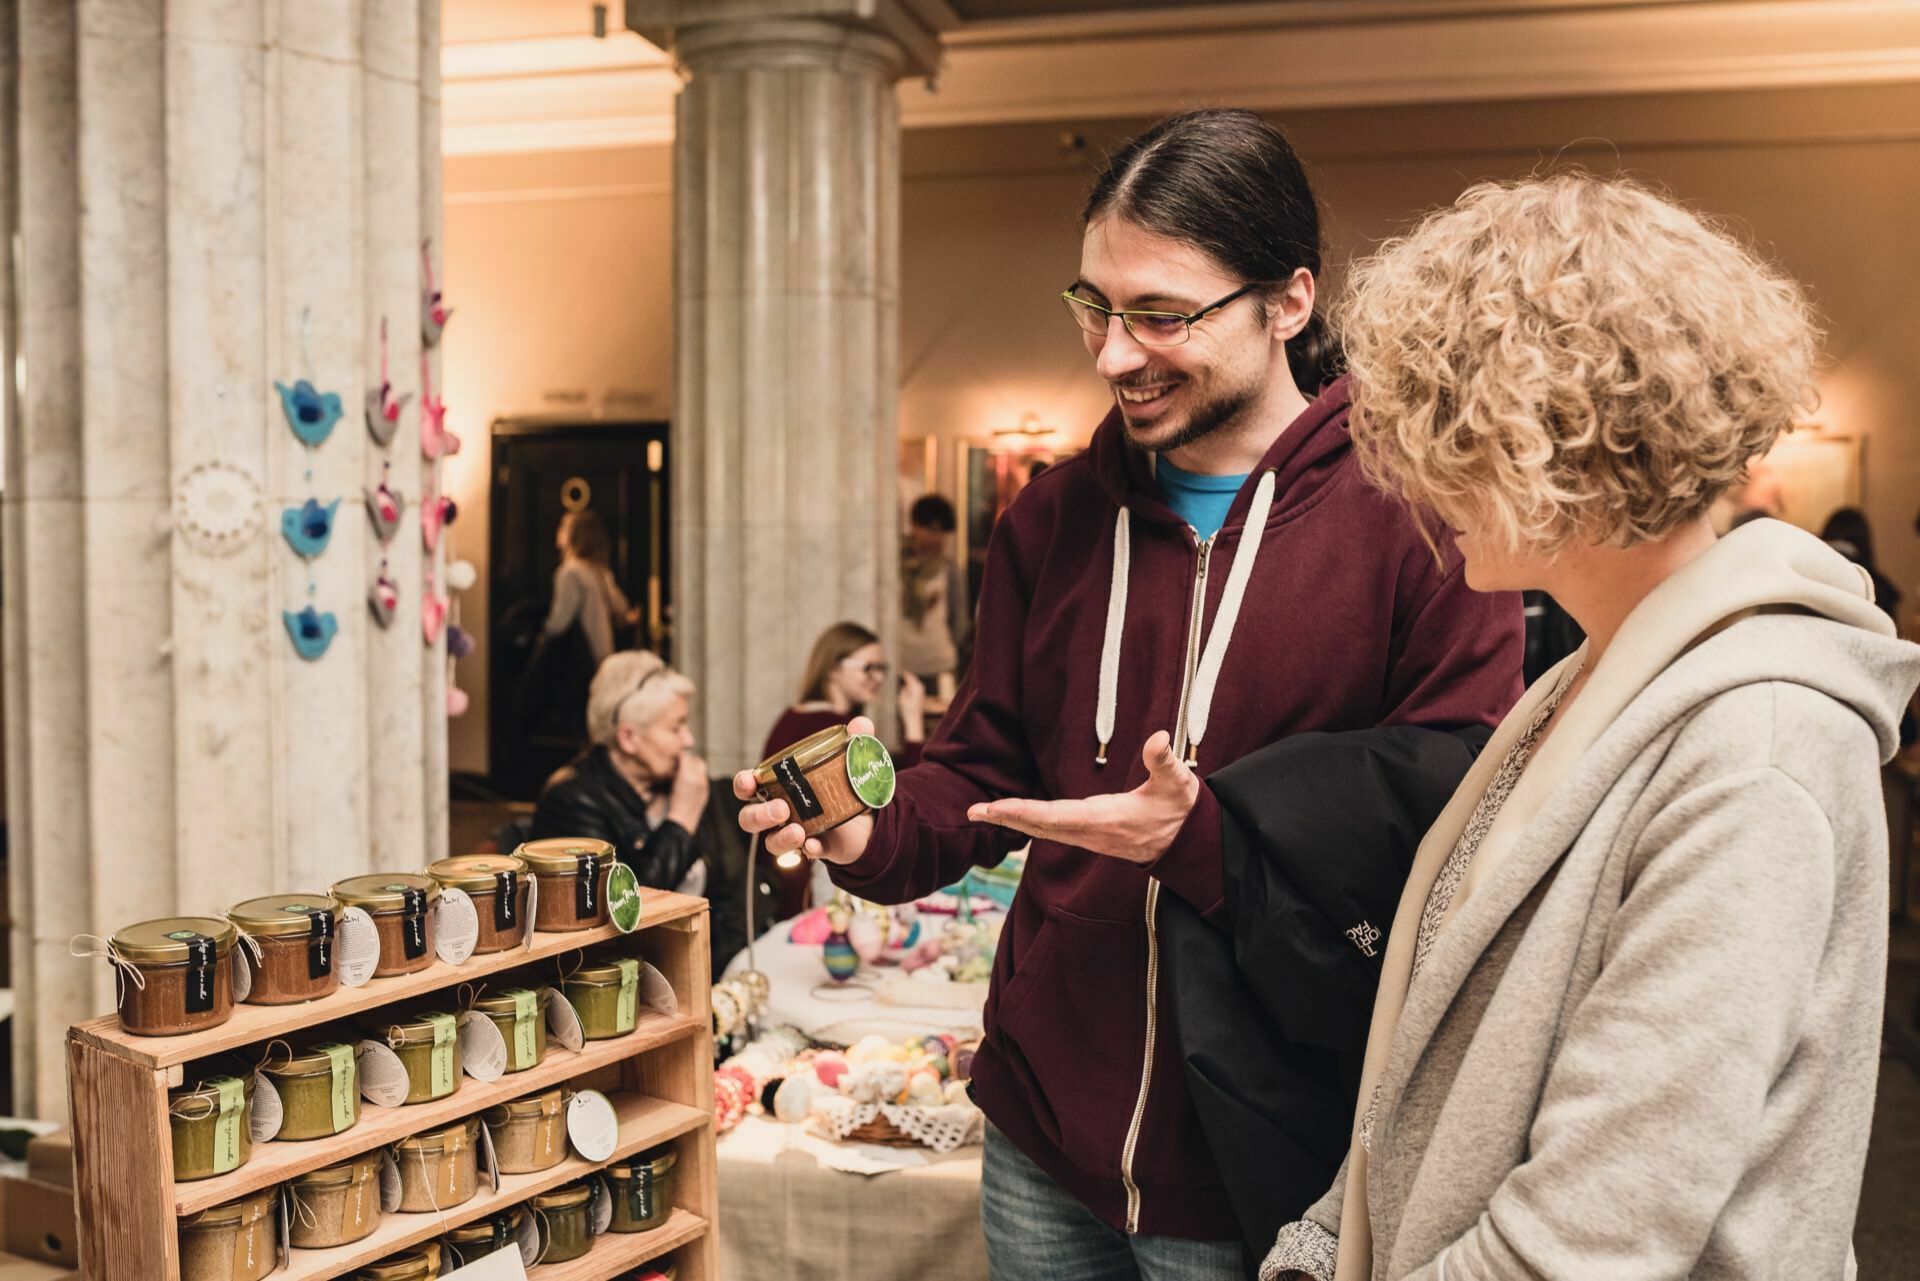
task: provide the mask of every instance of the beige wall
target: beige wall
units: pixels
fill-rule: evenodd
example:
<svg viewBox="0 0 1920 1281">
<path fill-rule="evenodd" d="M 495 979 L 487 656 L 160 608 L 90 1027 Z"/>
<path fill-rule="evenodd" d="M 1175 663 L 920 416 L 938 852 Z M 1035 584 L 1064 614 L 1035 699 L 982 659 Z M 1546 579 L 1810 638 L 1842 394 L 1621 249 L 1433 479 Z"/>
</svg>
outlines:
<svg viewBox="0 0 1920 1281">
<path fill-rule="evenodd" d="M 1344 261 L 1478 177 L 1519 175 L 1562 155 L 1601 170 L 1625 169 L 1732 220 L 1809 285 L 1832 325 L 1823 427 L 1865 437 L 1865 504 L 1876 525 L 1883 566 L 1898 583 L 1920 586 L 1920 543 L 1911 526 L 1920 497 L 1920 439 L 1908 407 L 1920 402 L 1920 304 L 1914 300 L 1913 210 L 1920 207 L 1920 97 L 1907 88 L 1862 88 L 1307 112 L 1285 118 L 1325 204 L 1331 288 Z M 670 162 L 665 148 L 449 160 L 446 223 L 449 296 L 461 313 L 449 332 L 446 394 L 453 422 L 469 443 L 454 467 L 459 551 L 481 568 L 481 583 L 462 603 L 477 623 L 485 614 L 486 423 L 500 414 L 581 411 L 604 405 L 611 416 L 666 416 L 670 411 Z M 916 131 L 907 135 L 903 160 L 902 435 L 980 438 L 1033 412 L 1069 440 L 1085 437 L 1106 400 L 1054 294 L 1073 277 L 1078 255 L 1077 209 L 1095 156 L 1144 121 Z M 474 706 L 453 728 L 454 768 L 485 768 L 484 647 L 458 674 Z"/>
</svg>

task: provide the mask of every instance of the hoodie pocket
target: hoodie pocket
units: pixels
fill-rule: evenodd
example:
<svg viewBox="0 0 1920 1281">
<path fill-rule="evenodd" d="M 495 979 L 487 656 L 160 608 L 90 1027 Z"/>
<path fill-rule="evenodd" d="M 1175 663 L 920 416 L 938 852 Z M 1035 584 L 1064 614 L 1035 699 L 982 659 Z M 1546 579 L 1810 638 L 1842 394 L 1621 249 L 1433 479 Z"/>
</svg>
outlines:
<svg viewBox="0 0 1920 1281">
<path fill-rule="evenodd" d="M 1073 1162 L 1091 1173 L 1117 1178 L 1125 1135 L 1138 1091 L 1145 1047 L 1145 924 L 1102 922 L 1051 913 L 1006 985 L 994 1018 L 1010 1072 L 1018 1079 L 1042 1129 Z"/>
</svg>

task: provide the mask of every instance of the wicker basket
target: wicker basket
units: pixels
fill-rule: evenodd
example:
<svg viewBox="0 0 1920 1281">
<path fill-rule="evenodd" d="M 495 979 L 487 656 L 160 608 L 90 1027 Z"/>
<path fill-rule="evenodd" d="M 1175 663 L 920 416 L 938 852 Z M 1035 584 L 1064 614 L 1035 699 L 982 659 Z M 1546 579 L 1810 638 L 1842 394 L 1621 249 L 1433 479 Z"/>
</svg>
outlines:
<svg viewBox="0 0 1920 1281">
<path fill-rule="evenodd" d="M 878 1114 L 872 1121 L 854 1128 L 846 1136 L 847 1142 L 866 1143 L 909 1148 L 922 1146 L 919 1141 L 898 1128 L 883 1114 Z"/>
</svg>

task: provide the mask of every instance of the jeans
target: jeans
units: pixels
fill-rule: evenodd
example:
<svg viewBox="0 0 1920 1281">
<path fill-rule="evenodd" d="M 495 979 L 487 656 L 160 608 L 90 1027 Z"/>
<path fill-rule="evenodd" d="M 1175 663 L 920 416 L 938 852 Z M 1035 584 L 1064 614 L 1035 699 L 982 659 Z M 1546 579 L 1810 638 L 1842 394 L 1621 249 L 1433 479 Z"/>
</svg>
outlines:
<svg viewBox="0 0 1920 1281">
<path fill-rule="evenodd" d="M 1032 1162 L 992 1125 L 986 1127 L 981 1196 L 982 1220 L 992 1281 L 1240 1281 L 1244 1275 L 1239 1242 L 1200 1242 L 1167 1237 L 1133 1236 L 1105 1224 Z"/>
</svg>

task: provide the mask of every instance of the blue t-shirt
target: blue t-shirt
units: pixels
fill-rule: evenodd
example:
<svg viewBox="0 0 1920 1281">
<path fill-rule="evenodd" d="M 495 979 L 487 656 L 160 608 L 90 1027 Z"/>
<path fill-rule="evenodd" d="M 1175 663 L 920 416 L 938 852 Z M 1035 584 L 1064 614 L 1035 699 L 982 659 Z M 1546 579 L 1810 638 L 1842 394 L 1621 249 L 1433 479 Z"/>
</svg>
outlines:
<svg viewBox="0 0 1920 1281">
<path fill-rule="evenodd" d="M 1156 474 L 1163 496 L 1178 515 L 1192 526 L 1201 540 L 1209 539 L 1219 530 L 1248 474 L 1230 475 L 1208 475 L 1187 473 L 1162 457 L 1157 462 Z"/>
</svg>

